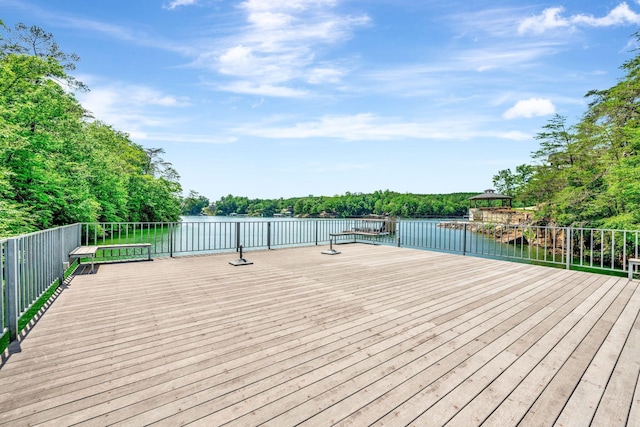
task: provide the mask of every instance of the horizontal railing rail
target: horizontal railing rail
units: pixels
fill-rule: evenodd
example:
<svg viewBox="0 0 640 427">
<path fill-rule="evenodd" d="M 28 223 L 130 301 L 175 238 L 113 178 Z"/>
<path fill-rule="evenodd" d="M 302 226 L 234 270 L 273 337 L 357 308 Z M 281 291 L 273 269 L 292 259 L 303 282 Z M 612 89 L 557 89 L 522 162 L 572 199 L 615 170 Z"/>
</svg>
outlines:
<svg viewBox="0 0 640 427">
<path fill-rule="evenodd" d="M 210 220 L 172 222 L 124 223 L 82 223 L 0 240 L 0 277 L 2 288 L 0 295 L 0 352 L 18 334 L 43 303 L 62 282 L 73 266 L 69 267 L 69 253 L 79 246 L 110 246 L 149 243 L 152 257 L 171 257 L 184 255 L 266 249 L 335 243 L 361 242 L 392 245 L 541 264 L 615 274 L 627 274 L 629 268 L 628 259 L 640 256 L 640 230 L 598 229 L 476 223 L 462 220 L 402 219 L 386 221 L 351 219 L 279 219 L 267 220 L 248 218 L 230 221 Z M 96 252 L 96 261 L 109 261 L 148 255 L 146 248 L 128 248 L 105 250 Z"/>
</svg>

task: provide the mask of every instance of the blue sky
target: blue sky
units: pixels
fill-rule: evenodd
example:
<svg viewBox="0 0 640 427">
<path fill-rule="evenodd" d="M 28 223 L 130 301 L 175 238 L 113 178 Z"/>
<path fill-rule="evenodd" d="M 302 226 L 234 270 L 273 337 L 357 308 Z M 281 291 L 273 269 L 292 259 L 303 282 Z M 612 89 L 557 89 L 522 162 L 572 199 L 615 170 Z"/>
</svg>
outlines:
<svg viewBox="0 0 640 427">
<path fill-rule="evenodd" d="M 331 195 L 382 190 L 425 194 L 483 190 L 492 186 L 492 176 L 500 170 L 531 162 L 530 153 L 539 147 L 534 137 L 556 112 L 574 124 L 586 110 L 588 90 L 609 88 L 623 76 L 619 68 L 637 46 L 633 34 L 640 29 L 640 1 L 574 0 L 527 2 L 512 0 L 233 0 L 58 0 L 0 0 L 0 17 L 9 27 L 21 22 L 51 31 L 63 51 L 81 56 L 74 75 L 92 90 L 77 97 L 96 118 L 130 134 L 133 141 L 147 147 L 164 148 L 166 158 L 180 173 L 182 186 L 214 200 L 228 194 L 258 198 Z"/>
</svg>

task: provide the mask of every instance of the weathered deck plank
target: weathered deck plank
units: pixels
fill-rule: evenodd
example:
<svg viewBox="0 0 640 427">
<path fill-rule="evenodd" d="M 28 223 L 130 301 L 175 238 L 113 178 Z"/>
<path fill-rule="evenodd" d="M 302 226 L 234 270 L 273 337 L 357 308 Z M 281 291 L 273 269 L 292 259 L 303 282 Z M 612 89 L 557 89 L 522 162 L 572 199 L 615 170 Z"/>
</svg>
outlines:
<svg viewBox="0 0 640 427">
<path fill-rule="evenodd" d="M 605 420 L 619 426 L 638 417 L 639 334 L 640 289 L 628 279 L 385 246 L 347 245 L 339 256 L 325 257 L 317 247 L 245 253 L 254 264 L 237 268 L 227 264 L 234 254 L 158 260 L 148 263 L 100 265 L 95 275 L 77 275 L 20 343 L 21 352 L 12 354 L 0 371 L 0 424 L 173 425 L 183 423 L 287 426 L 302 423 L 313 425 L 442 425 L 517 425 L 552 425 L 580 409 L 580 424 Z"/>
</svg>

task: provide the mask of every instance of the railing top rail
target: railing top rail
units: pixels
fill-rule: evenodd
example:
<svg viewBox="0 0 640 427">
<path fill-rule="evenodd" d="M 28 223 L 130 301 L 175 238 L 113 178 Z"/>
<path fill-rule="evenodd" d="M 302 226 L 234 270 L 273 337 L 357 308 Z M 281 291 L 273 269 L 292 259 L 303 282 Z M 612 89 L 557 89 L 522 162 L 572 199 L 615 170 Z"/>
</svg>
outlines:
<svg viewBox="0 0 640 427">
<path fill-rule="evenodd" d="M 8 237 L 1 239 L 0 240 L 5 241 L 3 240 L 19 239 L 27 237 L 31 237 L 43 234 L 50 233 L 57 230 L 61 230 L 67 228 L 71 228 L 79 225 L 79 223 L 75 223 L 75 224 L 66 225 L 33 232 L 30 233 L 13 236 Z"/>
<path fill-rule="evenodd" d="M 580 231 L 595 231 L 602 232 L 621 232 L 636 233 L 640 233 L 640 230 L 617 229 L 607 228 L 598 228 L 578 227 L 564 227 L 570 229 L 573 231 L 577 230 Z"/>
<path fill-rule="evenodd" d="M 84 222 L 79 224 L 84 225 L 138 225 L 159 224 L 175 224 L 180 222 L 182 221 L 176 221 L 154 222 L 115 222 L 112 221 L 108 222 Z"/>
</svg>

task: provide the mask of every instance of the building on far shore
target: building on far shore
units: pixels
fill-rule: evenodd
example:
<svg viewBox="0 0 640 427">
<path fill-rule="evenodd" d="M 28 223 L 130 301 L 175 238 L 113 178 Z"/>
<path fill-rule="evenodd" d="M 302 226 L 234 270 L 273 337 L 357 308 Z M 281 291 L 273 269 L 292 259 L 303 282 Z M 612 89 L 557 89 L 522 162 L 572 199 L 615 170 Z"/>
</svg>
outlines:
<svg viewBox="0 0 640 427">
<path fill-rule="evenodd" d="M 529 221 L 531 217 L 531 213 L 523 210 L 516 210 L 512 208 L 513 197 L 497 193 L 492 189 L 487 189 L 481 194 L 469 198 L 469 221 L 486 222 L 504 224 L 520 224 Z"/>
</svg>

